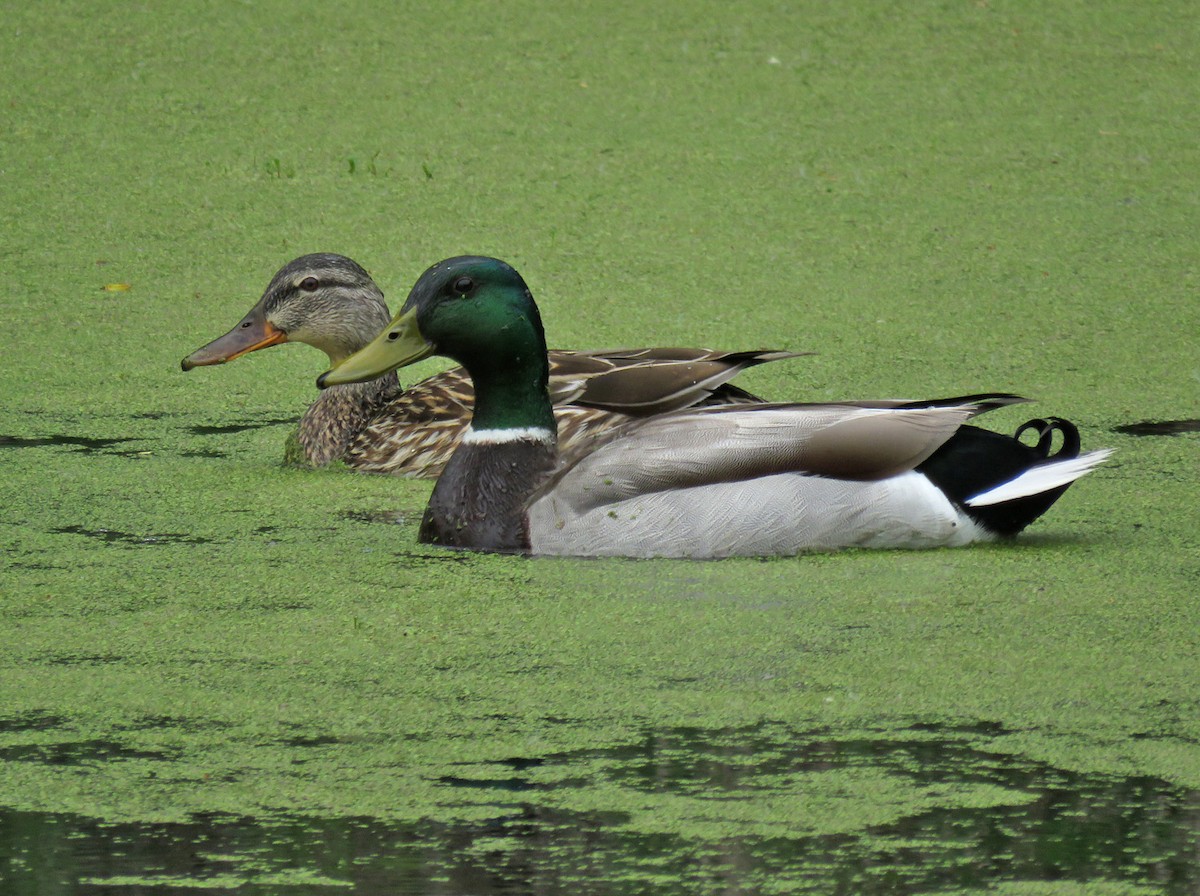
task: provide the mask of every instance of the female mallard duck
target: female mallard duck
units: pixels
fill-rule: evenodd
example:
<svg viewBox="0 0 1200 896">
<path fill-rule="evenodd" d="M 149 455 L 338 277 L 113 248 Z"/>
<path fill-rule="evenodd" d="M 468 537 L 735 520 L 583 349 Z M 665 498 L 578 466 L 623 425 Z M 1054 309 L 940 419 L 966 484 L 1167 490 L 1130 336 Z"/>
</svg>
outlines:
<svg viewBox="0 0 1200 896">
<path fill-rule="evenodd" d="M 555 422 L 547 389 L 549 370 L 540 314 L 522 277 L 498 259 L 471 256 L 450 259 L 433 266 L 416 282 L 401 312 L 372 343 L 322 375 L 317 384 L 324 387 L 369 379 L 432 354 L 446 355 L 465 367 L 476 386 L 472 425 L 434 488 L 420 531 L 421 542 L 453 547 L 550 555 L 711 558 L 738 555 L 770 555 L 853 546 L 885 548 L 951 546 L 1016 534 L 1049 507 L 1069 484 L 1105 460 L 1108 450 L 1080 455 L 1077 429 L 1065 420 L 1032 421 L 1023 427 L 1040 430 L 1038 447 L 963 424 L 981 411 L 1022 400 L 1012 395 L 984 395 L 932 402 L 856 402 L 836 404 L 755 404 L 680 410 L 638 421 L 608 433 L 580 458 L 561 459 L 556 449 Z M 1050 443 L 1058 431 L 1064 447 L 1051 456 Z"/>
<path fill-rule="evenodd" d="M 393 372 L 370 382 L 341 385 L 324 391 L 301 418 L 297 438 L 301 462 L 318 467 L 339 459 L 360 471 L 437 478 L 456 448 L 470 418 L 473 395 L 471 379 L 457 367 L 402 390 Z M 759 402 L 758 398 L 728 383 L 741 370 L 763 362 L 797 355 L 785 352 L 724 352 L 683 348 L 645 348 L 619 351 L 550 352 L 550 394 L 558 426 L 560 450 L 568 456 L 583 450 L 604 432 L 638 418 L 697 405 Z M 229 332 L 183 359 L 182 370 L 223 363 L 253 351 L 286 342 L 303 342 L 324 351 L 334 365 L 368 344 L 387 324 L 391 317 L 381 292 L 368 273 L 349 257 L 332 254 L 312 254 L 295 259 L 278 271 L 255 307 Z"/>
</svg>

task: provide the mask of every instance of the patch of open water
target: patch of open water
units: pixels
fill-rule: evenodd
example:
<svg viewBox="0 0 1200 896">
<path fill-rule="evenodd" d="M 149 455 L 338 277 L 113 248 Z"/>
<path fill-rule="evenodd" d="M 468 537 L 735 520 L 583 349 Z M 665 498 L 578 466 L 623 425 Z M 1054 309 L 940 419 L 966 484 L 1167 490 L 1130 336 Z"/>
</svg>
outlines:
<svg viewBox="0 0 1200 896">
<path fill-rule="evenodd" d="M 128 457 L 142 457 L 153 453 L 146 444 L 129 447 L 132 443 L 146 443 L 154 440 L 144 437 L 124 437 L 106 438 L 58 432 L 53 434 L 23 435 L 0 433 L 0 449 L 50 449 L 63 448 L 89 455 L 116 455 Z M 224 424 L 198 424 L 187 427 L 193 434 L 203 436 L 227 435 L 280 425 L 294 425 L 301 418 L 293 416 Z M 227 453 L 212 447 L 199 447 L 180 452 L 183 457 L 224 457 Z M 158 420 L 168 415 L 161 413 L 139 413 L 131 415 L 132 420 Z M 60 425 L 67 421 L 55 420 Z"/>
<path fill-rule="evenodd" d="M 204 544 L 211 543 L 212 539 L 183 533 L 150 533 L 140 534 L 105 528 L 92 528 L 76 525 L 56 527 L 50 531 L 58 534 L 79 535 L 113 544 L 144 546 L 146 545 L 183 544 Z"/>
<path fill-rule="evenodd" d="M 191 432 L 200 435 L 213 435 L 237 433 L 279 425 L 299 423 L 300 417 L 294 417 L 277 418 L 230 424 L 199 424 L 188 427 Z"/>
<path fill-rule="evenodd" d="M 1119 433 L 1140 436 L 1169 436 L 1185 433 L 1200 432 L 1200 419 L 1186 419 L 1184 420 L 1160 421 L 1144 421 L 1115 427 L 1114 431 Z"/>
<path fill-rule="evenodd" d="M 145 441 L 139 438 L 98 438 L 60 434 L 30 437 L 0 434 L 0 448 L 51 448 L 64 447 L 88 453 L 111 453 L 128 455 L 139 454 L 139 451 L 112 450 L 117 446 L 132 442 Z"/>
<path fill-rule="evenodd" d="M 747 894 L 771 891 L 823 894 L 910 894 L 993 885 L 1001 881 L 1115 881 L 1146 884 L 1165 894 L 1194 894 L 1200 889 L 1200 794 L 1155 778 L 1079 773 L 987 748 L 989 737 L 1005 733 L 994 726 L 918 727 L 879 739 L 764 724 L 744 729 L 681 728 L 647 733 L 641 742 L 618 747 L 510 759 L 448 771 L 435 780 L 447 789 L 447 806 L 465 795 L 486 810 L 483 820 L 461 821 L 432 803 L 424 819 L 400 822 L 366 818 L 261 818 L 203 815 L 181 824 L 112 823 L 66 814 L 0 811 L 0 877 L 9 896 L 78 892 L 106 896 L 165 892 L 176 885 L 205 886 L 207 891 L 284 896 L 342 891 L 364 896 L 442 893 L 469 894 Z M 798 820 L 781 818 L 774 834 L 729 819 L 713 828 L 639 824 L 640 795 L 701 797 L 710 808 L 776 797 L 824 774 L 857 770 L 885 775 L 921 792 L 947 795 L 940 806 L 917 800 L 908 814 L 837 833 L 815 833 Z M 121 762 L 125 747 L 108 741 L 86 743 L 5 752 L 7 762 Z M 629 811 L 578 811 L 565 808 L 564 791 L 614 785 L 629 796 Z M 981 785 L 1002 797 L 980 808 L 953 795 Z M 299 753 L 336 746 L 334 738 L 307 738 L 292 745 Z M 814 794 L 814 817 L 838 800 L 837 788 Z"/>
</svg>

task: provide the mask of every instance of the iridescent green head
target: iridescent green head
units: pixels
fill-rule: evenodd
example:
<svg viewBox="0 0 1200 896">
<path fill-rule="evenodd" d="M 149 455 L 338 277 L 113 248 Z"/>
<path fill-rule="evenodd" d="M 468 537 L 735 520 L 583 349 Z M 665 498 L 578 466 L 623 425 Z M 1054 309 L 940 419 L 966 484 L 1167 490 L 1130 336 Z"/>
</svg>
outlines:
<svg viewBox="0 0 1200 896">
<path fill-rule="evenodd" d="M 449 357 L 464 366 L 472 377 L 477 395 L 473 425 L 475 429 L 538 426 L 554 429 L 547 392 L 548 366 L 542 321 L 531 293 L 518 271 L 499 259 L 479 256 L 462 256 L 442 261 L 428 269 L 418 280 L 400 312 L 372 343 L 327 371 L 317 380 L 320 387 L 369 379 L 435 354 Z"/>
</svg>

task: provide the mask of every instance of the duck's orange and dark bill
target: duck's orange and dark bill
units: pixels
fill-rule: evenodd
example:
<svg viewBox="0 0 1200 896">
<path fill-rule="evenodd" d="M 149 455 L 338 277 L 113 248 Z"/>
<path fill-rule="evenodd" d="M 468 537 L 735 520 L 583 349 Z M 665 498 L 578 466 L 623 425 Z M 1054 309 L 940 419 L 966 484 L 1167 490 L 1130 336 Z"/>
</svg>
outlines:
<svg viewBox="0 0 1200 896">
<path fill-rule="evenodd" d="M 182 370 L 187 371 L 195 367 L 221 364 L 235 359 L 250 352 L 287 341 L 287 334 L 273 325 L 263 315 L 252 312 L 229 332 L 192 353 L 181 362 Z"/>
</svg>

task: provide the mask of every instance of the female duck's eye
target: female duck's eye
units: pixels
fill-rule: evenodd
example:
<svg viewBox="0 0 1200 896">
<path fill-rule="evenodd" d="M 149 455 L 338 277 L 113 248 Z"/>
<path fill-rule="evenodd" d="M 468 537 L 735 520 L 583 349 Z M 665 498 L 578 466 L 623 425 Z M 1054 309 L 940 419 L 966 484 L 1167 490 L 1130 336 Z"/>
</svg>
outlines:
<svg viewBox="0 0 1200 896">
<path fill-rule="evenodd" d="M 299 284 L 301 289 L 308 292 L 313 292 L 318 288 L 319 284 L 317 278 L 309 276 L 303 279 Z"/>
<path fill-rule="evenodd" d="M 471 277 L 464 276 L 457 279 L 453 285 L 453 289 L 458 293 L 464 295 L 472 290 L 474 286 L 474 282 Z"/>
</svg>

